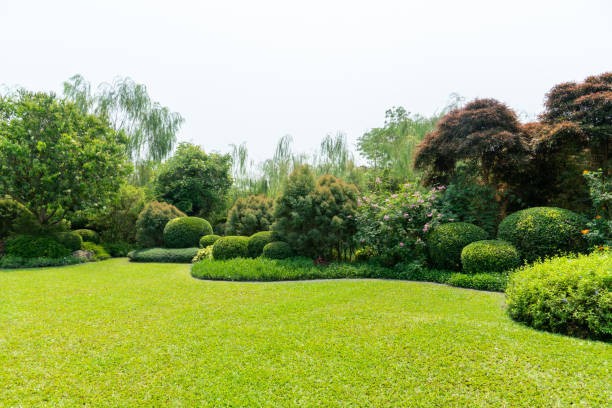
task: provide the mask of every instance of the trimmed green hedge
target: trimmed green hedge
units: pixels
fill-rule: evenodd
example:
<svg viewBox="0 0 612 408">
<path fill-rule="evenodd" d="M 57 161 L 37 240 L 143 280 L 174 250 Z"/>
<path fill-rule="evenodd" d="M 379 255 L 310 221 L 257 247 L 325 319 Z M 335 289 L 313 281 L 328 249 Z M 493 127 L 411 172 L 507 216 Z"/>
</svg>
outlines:
<svg viewBox="0 0 612 408">
<path fill-rule="evenodd" d="M 585 227 L 586 221 L 582 216 L 569 210 L 553 207 L 535 207 L 516 212 L 505 218 L 500 224 L 498 230 L 498 238 L 510 242 L 518 249 L 523 259 L 532 262 L 539 258 L 543 258 L 570 252 L 581 252 L 587 248 L 587 243 L 581 232 Z"/>
<path fill-rule="evenodd" d="M 269 259 L 285 259 L 294 256 L 294 251 L 288 243 L 280 241 L 275 241 L 265 245 L 263 248 L 262 256 Z"/>
<path fill-rule="evenodd" d="M 79 234 L 74 231 L 68 232 L 61 232 L 54 235 L 54 237 L 59 243 L 63 245 L 71 251 L 73 252 L 81 249 L 84 242 L 80 234 Z"/>
<path fill-rule="evenodd" d="M 209 246 L 212 246 L 221 236 L 213 234 L 209 234 L 209 235 L 202 236 L 199 242 L 200 249 L 201 248 L 205 248 Z"/>
<path fill-rule="evenodd" d="M 264 247 L 268 244 L 274 241 L 275 235 L 272 231 L 261 231 L 263 232 L 258 232 L 250 236 L 247 247 L 248 249 L 248 257 L 255 258 L 262 255 Z"/>
<path fill-rule="evenodd" d="M 612 253 L 595 253 L 587 256 L 581 255 L 575 258 L 562 257 L 551 259 L 525 267 L 512 275 L 507 290 L 507 309 L 511 318 L 534 328 L 574 336 L 608 341 L 612 339 Z"/>
<path fill-rule="evenodd" d="M 190 263 L 197 253 L 199 248 L 193 247 L 195 248 L 149 248 L 133 251 L 128 254 L 130 261 L 135 262 L 145 262 L 168 263 Z"/>
<path fill-rule="evenodd" d="M 71 255 L 71 251 L 60 243 L 54 238 L 45 236 L 18 235 L 7 239 L 5 245 L 5 250 L 6 254 L 14 257 L 25 258 L 63 258 Z"/>
<path fill-rule="evenodd" d="M 518 250 L 511 244 L 505 241 L 497 240 L 484 240 L 474 242 L 464 247 L 461 253 L 461 260 L 464 273 L 502 272 L 508 271 L 521 265 L 521 259 Z"/>
<path fill-rule="evenodd" d="M 436 268 L 456 270 L 457 271 L 461 270 L 461 253 L 464 247 L 473 242 L 487 239 L 487 232 L 483 229 L 475 225 L 461 222 L 441 224 L 430 233 L 427 239 L 430 263 Z"/>
<path fill-rule="evenodd" d="M 227 236 L 219 238 L 213 245 L 213 256 L 215 260 L 225 260 L 235 258 L 248 258 L 248 237 L 238 236 Z"/>
<path fill-rule="evenodd" d="M 0 258 L 0 268 L 10 269 L 27 268 L 50 267 L 71 265 L 85 262 L 84 260 L 70 256 L 59 258 L 35 257 L 37 258 L 24 258 L 8 255 Z"/>
<path fill-rule="evenodd" d="M 179 217 L 171 220 L 164 226 L 163 234 L 165 246 L 169 248 L 189 248 L 198 246 L 201 237 L 212 234 L 213 230 L 211 224 L 205 219 L 197 217 Z"/>
</svg>

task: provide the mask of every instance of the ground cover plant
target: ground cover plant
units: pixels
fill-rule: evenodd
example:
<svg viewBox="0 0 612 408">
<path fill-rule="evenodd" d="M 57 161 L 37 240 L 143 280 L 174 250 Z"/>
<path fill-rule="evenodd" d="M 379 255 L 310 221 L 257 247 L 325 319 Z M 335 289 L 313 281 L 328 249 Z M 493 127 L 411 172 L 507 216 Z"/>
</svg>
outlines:
<svg viewBox="0 0 612 408">
<path fill-rule="evenodd" d="M 422 283 L 375 280 L 359 280 L 263 283 L 212 282 L 192 279 L 188 265 L 133 264 L 121 258 L 109 261 L 57 268 L 0 272 L 0 382 L 0 405 L 7 406 L 315 406 L 323 401 L 329 405 L 382 406 L 605 406 L 612 398 L 607 364 L 612 357 L 611 345 L 536 331 L 512 321 L 504 311 L 504 295 Z"/>
</svg>

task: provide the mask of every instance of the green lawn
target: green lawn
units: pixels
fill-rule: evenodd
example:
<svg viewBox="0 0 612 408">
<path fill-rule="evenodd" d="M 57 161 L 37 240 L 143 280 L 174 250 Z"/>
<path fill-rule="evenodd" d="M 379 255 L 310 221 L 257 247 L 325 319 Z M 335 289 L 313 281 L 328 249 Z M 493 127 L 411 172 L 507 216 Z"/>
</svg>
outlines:
<svg viewBox="0 0 612 408">
<path fill-rule="evenodd" d="M 609 365 L 612 360 L 612 345 L 538 332 L 515 323 L 505 315 L 503 294 L 453 288 L 441 285 L 400 281 L 352 280 L 264 283 L 211 282 L 191 278 L 188 265 L 164 264 L 130 264 L 124 259 L 59 268 L 0 272 L 0 406 L 294 406 L 497 406 L 606 406 L 612 401 Z"/>
</svg>

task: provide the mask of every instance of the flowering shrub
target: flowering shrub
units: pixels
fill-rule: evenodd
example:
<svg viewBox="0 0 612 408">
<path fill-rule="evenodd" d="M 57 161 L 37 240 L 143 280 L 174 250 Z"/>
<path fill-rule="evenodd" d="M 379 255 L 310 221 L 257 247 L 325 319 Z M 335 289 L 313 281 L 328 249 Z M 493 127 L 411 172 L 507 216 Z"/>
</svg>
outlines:
<svg viewBox="0 0 612 408">
<path fill-rule="evenodd" d="M 358 232 L 356 237 L 360 246 L 370 248 L 381 263 L 388 265 L 411 260 L 423 260 L 425 256 L 425 238 L 429 231 L 439 223 L 445 221 L 445 216 L 436 208 L 439 198 L 445 187 L 438 187 L 425 192 L 421 191 L 414 185 L 405 184 L 397 194 L 383 193 L 360 197 L 358 201 Z"/>
<path fill-rule="evenodd" d="M 593 171 L 584 170 L 583 175 L 587 182 L 594 211 L 593 218 L 587 222 L 587 228 L 581 231 L 592 248 L 601 250 L 604 247 L 612 245 L 612 178 L 606 177 L 602 170 Z"/>
</svg>

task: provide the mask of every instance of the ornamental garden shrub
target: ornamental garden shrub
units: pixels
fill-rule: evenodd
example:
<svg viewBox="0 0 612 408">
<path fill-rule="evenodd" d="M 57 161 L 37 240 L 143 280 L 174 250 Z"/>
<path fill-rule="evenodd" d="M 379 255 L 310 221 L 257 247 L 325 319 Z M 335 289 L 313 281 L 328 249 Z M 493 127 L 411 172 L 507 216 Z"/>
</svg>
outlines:
<svg viewBox="0 0 612 408">
<path fill-rule="evenodd" d="M 484 240 L 471 243 L 464 247 L 461 253 L 461 262 L 464 273 L 502 272 L 510 270 L 520 266 L 521 260 L 518 250 L 511 244 L 505 241 L 497 240 Z"/>
<path fill-rule="evenodd" d="M 90 242 L 84 241 L 82 247 L 84 250 L 92 252 L 94 256 L 93 255 L 94 260 L 99 261 L 105 260 L 111 258 L 111 256 L 102 245 L 100 245 Z"/>
<path fill-rule="evenodd" d="M 430 263 L 435 267 L 440 269 L 461 270 L 461 253 L 464 247 L 473 242 L 487 239 L 487 233 L 484 229 L 472 224 L 460 222 L 442 224 L 433 229 L 427 238 L 427 243 Z"/>
<path fill-rule="evenodd" d="M 73 252 L 81 249 L 83 244 L 83 240 L 81 235 L 74 231 L 64 232 L 57 233 L 53 236 L 59 243 L 63 245 L 71 251 Z"/>
<path fill-rule="evenodd" d="M 237 235 L 250 236 L 257 232 L 269 230 L 274 220 L 274 200 L 264 195 L 249 195 L 251 196 L 238 198 L 227 214 L 226 234 L 231 235 Z"/>
<path fill-rule="evenodd" d="M 210 245 L 203 248 L 200 248 L 197 253 L 193 258 L 191 262 L 194 263 L 198 262 L 202 260 L 207 259 L 211 260 L 214 259 L 212 253 L 212 249 L 213 247 L 214 246 Z"/>
<path fill-rule="evenodd" d="M 159 247 L 163 246 L 164 242 L 163 232 L 166 224 L 171 220 L 180 217 L 186 217 L 186 215 L 171 204 L 156 201 L 152 201 L 146 205 L 139 215 L 136 224 L 136 236 L 137 244 L 142 247 Z"/>
<path fill-rule="evenodd" d="M 168 263 L 191 263 L 192 260 L 198 252 L 199 248 L 193 247 L 195 248 L 148 248 L 132 251 L 128 255 L 131 262 L 145 262 Z"/>
<path fill-rule="evenodd" d="M 69 256 L 72 251 L 61 244 L 55 239 L 49 236 L 41 236 L 19 235 L 7 239 L 5 245 L 5 251 L 7 255 L 22 258 L 61 258 Z"/>
<path fill-rule="evenodd" d="M 436 205 L 443 190 L 441 187 L 425 191 L 413 184 L 404 184 L 398 193 L 384 192 L 360 197 L 357 218 L 358 231 L 356 237 L 358 245 L 363 248 L 368 248 L 368 255 L 373 260 L 389 267 L 399 263 L 425 259 L 425 239 L 430 230 L 446 219 L 445 215 L 438 210 Z"/>
<path fill-rule="evenodd" d="M 285 242 L 279 241 L 275 241 L 267 244 L 263 247 L 262 252 L 262 257 L 270 259 L 285 259 L 294 256 L 294 252 L 289 244 Z"/>
<path fill-rule="evenodd" d="M 110 256 L 114 258 L 119 257 L 126 257 L 129 252 L 133 249 L 133 244 L 125 242 L 114 242 L 106 243 L 106 242 L 102 244 L 104 248 L 110 255 Z"/>
<path fill-rule="evenodd" d="M 566 334 L 579 337 L 608 341 L 612 340 L 612 254 L 609 251 L 574 257 L 561 257 L 537 262 L 532 265 L 524 267 L 517 272 L 511 275 L 507 290 L 507 309 L 511 318 L 537 329 Z"/>
<path fill-rule="evenodd" d="M 79 234 L 84 242 L 92 242 L 98 244 L 100 243 L 100 239 L 98 234 L 97 232 L 90 229 L 78 229 L 74 231 L 75 233 Z"/>
<path fill-rule="evenodd" d="M 570 252 L 580 252 L 586 249 L 587 243 L 583 235 L 589 231 L 585 229 L 586 220 L 580 215 L 569 210 L 553 207 L 535 207 L 513 213 L 504 219 L 500 224 L 498 230 L 498 238 L 512 243 L 519 251 L 523 259 L 532 262 L 539 258 L 543 258 Z"/>
<path fill-rule="evenodd" d="M 255 258 L 263 254 L 263 248 L 268 244 L 276 240 L 275 234 L 271 231 L 262 231 L 254 234 L 249 237 L 248 244 L 248 257 Z"/>
<path fill-rule="evenodd" d="M 221 237 L 218 235 L 213 234 L 209 234 L 204 236 L 200 238 L 199 245 L 200 248 L 205 248 L 209 246 L 211 246 Z"/>
<path fill-rule="evenodd" d="M 235 258 L 244 258 L 248 257 L 248 237 L 238 236 L 228 236 L 219 238 L 213 245 L 213 258 L 216 260 L 225 260 Z"/>
<path fill-rule="evenodd" d="M 197 247 L 201 237 L 212 234 L 213 230 L 209 222 L 203 218 L 195 217 L 180 217 L 171 220 L 166 224 L 163 231 L 165 246 L 169 248 L 184 248 Z"/>
</svg>

